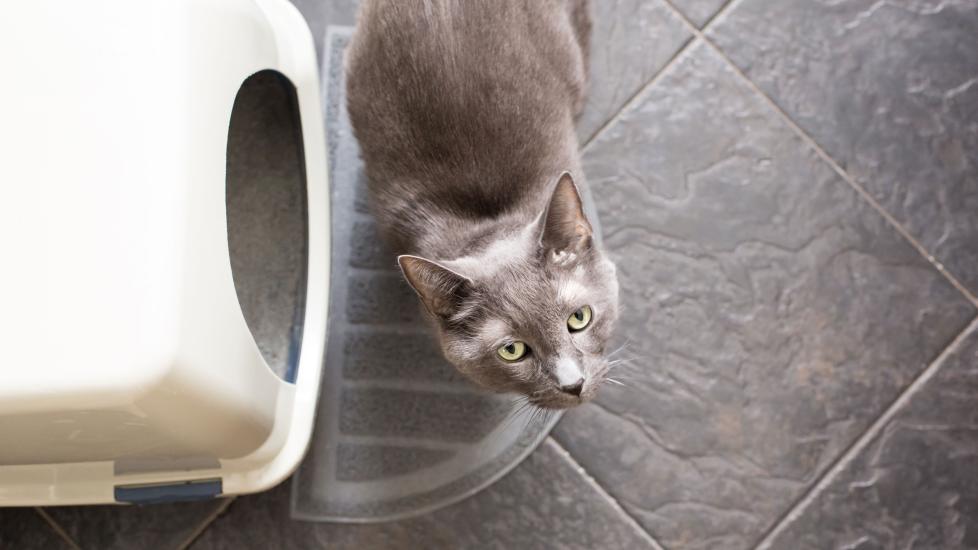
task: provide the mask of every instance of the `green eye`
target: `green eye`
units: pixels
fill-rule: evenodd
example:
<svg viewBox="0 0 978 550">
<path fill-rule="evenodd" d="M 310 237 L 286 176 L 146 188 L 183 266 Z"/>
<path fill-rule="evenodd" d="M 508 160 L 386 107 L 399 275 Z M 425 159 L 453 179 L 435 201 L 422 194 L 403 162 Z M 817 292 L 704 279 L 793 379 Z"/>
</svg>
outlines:
<svg viewBox="0 0 978 550">
<path fill-rule="evenodd" d="M 514 362 L 519 360 L 525 356 L 528 350 L 528 349 L 524 342 L 516 341 L 505 345 L 497 349 L 497 354 L 504 360 L 508 362 Z"/>
<path fill-rule="evenodd" d="M 585 329 L 589 324 L 592 318 L 592 309 L 586 305 L 580 308 L 573 313 L 571 315 L 567 320 L 568 329 L 572 332 L 576 332 Z"/>
</svg>

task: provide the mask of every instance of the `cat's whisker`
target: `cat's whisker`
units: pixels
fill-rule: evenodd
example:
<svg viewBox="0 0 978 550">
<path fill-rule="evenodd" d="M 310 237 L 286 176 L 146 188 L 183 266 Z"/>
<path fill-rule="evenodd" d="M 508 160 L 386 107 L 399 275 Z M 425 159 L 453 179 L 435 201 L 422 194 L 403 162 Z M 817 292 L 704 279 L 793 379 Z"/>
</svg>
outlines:
<svg viewBox="0 0 978 550">
<path fill-rule="evenodd" d="M 608 360 L 606 358 L 606 362 L 610 364 L 628 364 L 636 362 L 640 360 L 647 361 L 646 357 L 638 356 L 628 356 L 624 357 L 620 357 Z"/>
<path fill-rule="evenodd" d="M 613 357 L 617 354 L 627 350 L 630 343 L 631 343 L 631 339 L 629 336 L 624 343 L 613 351 L 607 354 L 609 358 Z"/>
<path fill-rule="evenodd" d="M 606 377 L 603 381 L 608 382 L 629 390 L 634 390 L 636 389 L 634 385 L 625 383 L 621 379 Z"/>
<path fill-rule="evenodd" d="M 628 381 L 636 381 L 641 378 L 638 373 L 626 372 L 615 372 L 614 377 L 619 380 Z"/>
<path fill-rule="evenodd" d="M 609 371 L 613 370 L 617 372 L 625 372 L 637 374 L 641 371 L 638 370 L 642 368 L 640 363 L 636 363 L 631 361 L 627 361 L 629 362 L 616 363 L 609 366 Z"/>
<path fill-rule="evenodd" d="M 514 422 L 525 416 L 526 412 L 536 408 L 536 404 L 532 402 L 531 398 L 527 396 L 521 396 L 513 401 L 513 408 L 507 415 L 502 422 L 503 426 L 501 430 L 500 429 L 495 437 L 502 437 Z"/>
<path fill-rule="evenodd" d="M 529 398 L 525 396 L 519 396 L 511 401 L 510 405 L 510 409 L 507 415 L 512 415 L 527 404 L 529 400 Z"/>
<path fill-rule="evenodd" d="M 614 372 L 616 375 L 621 374 L 638 374 L 638 372 L 633 365 L 620 365 L 610 368 L 608 372 Z"/>
<path fill-rule="evenodd" d="M 519 415 L 519 413 L 529 405 L 529 401 L 525 401 L 518 406 L 513 408 L 507 416 L 509 418 L 511 418 Z"/>
<path fill-rule="evenodd" d="M 556 412 L 555 410 L 548 409 L 542 419 L 544 425 L 549 424 L 553 416 Z"/>
<path fill-rule="evenodd" d="M 525 398 L 522 403 L 519 407 L 515 409 L 511 416 L 514 418 L 518 417 L 522 412 L 529 408 L 534 406 L 533 402 L 529 398 Z"/>
<path fill-rule="evenodd" d="M 534 415 L 531 420 L 531 423 L 541 423 L 546 424 L 549 420 L 554 410 L 546 408 L 538 407 Z"/>
</svg>

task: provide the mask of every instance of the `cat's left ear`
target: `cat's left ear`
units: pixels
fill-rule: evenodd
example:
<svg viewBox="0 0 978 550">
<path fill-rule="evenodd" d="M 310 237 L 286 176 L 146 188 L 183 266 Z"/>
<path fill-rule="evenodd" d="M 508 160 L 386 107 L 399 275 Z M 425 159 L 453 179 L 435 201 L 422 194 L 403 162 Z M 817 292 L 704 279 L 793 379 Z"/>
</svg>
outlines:
<svg viewBox="0 0 978 550">
<path fill-rule="evenodd" d="M 540 233 L 540 245 L 554 255 L 555 259 L 584 252 L 592 246 L 593 230 L 584 212 L 582 200 L 570 172 L 563 172 L 558 180 L 546 210 L 542 216 L 542 227 Z"/>
</svg>

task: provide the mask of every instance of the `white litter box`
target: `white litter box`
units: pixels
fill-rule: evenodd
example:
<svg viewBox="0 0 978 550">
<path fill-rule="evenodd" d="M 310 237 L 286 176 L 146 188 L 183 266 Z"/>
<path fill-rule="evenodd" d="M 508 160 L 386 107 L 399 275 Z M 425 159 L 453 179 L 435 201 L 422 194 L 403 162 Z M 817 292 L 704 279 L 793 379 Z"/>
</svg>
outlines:
<svg viewBox="0 0 978 550">
<path fill-rule="evenodd" d="M 328 280 L 329 227 L 325 152 L 315 49 L 304 20 L 287 0 L 95 0 L 91 1 L 33 0 L 6 5 L 0 23 L 0 234 L 0 506 L 53 505 L 193 499 L 263 490 L 286 478 L 299 463 L 310 439 L 324 354 Z M 236 295 L 229 252 L 225 183 L 229 126 L 238 91 L 253 74 L 272 75 L 287 86 L 297 118 L 300 169 L 306 180 L 306 254 L 301 338 L 291 368 L 277 374 L 266 364 L 246 323 Z"/>
</svg>

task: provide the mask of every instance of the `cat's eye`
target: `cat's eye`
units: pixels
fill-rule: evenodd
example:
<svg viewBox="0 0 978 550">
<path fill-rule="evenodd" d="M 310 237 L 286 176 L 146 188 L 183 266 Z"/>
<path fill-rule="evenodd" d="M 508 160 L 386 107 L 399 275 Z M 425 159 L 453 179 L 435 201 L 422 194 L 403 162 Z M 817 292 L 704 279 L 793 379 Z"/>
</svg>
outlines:
<svg viewBox="0 0 978 550">
<path fill-rule="evenodd" d="M 504 360 L 508 362 L 513 362 L 518 361 L 526 355 L 528 348 L 524 342 L 518 341 L 514 341 L 502 346 L 497 349 L 497 354 Z"/>
<path fill-rule="evenodd" d="M 591 321 L 592 317 L 592 309 L 586 305 L 573 312 L 567 320 L 567 325 L 570 331 L 573 332 L 581 331 L 587 327 Z"/>
</svg>

